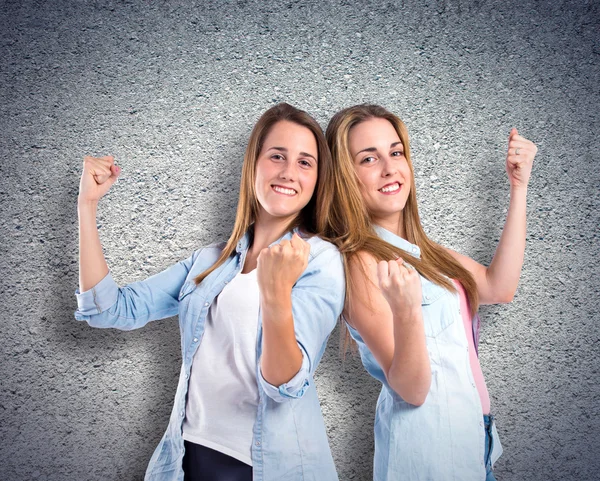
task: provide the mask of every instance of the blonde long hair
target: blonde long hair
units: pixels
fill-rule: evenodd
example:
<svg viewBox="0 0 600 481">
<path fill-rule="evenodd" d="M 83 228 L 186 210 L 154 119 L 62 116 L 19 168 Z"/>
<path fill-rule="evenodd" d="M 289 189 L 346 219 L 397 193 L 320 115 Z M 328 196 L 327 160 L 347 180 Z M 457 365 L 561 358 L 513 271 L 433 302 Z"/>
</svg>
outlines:
<svg viewBox="0 0 600 481">
<path fill-rule="evenodd" d="M 413 266 L 424 278 L 455 293 L 455 285 L 447 278 L 459 280 L 466 292 L 472 316 L 477 312 L 479 300 L 475 280 L 468 271 L 438 244 L 429 239 L 423 230 L 418 211 L 413 167 L 410 154 L 408 131 L 402 120 L 381 106 L 369 104 L 363 104 L 340 110 L 330 121 L 326 131 L 326 136 L 334 164 L 335 195 L 339 197 L 332 205 L 331 217 L 335 231 L 335 242 L 343 256 L 346 275 L 346 307 L 356 292 L 352 293 L 353 283 L 349 274 L 349 265 L 359 252 L 366 252 L 378 260 L 390 260 L 400 257 Z M 396 131 L 403 145 L 411 176 L 411 186 L 402 217 L 406 239 L 420 248 L 422 257 L 418 260 L 407 252 L 388 243 L 379 238 L 373 229 L 370 215 L 361 194 L 360 181 L 356 173 L 352 156 L 349 149 L 349 135 L 351 128 L 371 118 L 381 118 L 389 121 Z M 344 348 L 348 345 L 350 334 L 346 333 Z M 365 273 L 365 266 L 361 263 L 361 268 Z"/>
<path fill-rule="evenodd" d="M 255 190 L 256 170 L 257 161 L 266 137 L 274 125 L 281 121 L 289 121 L 309 129 L 313 134 L 317 143 L 318 155 L 317 161 L 318 171 L 317 183 L 312 197 L 309 202 L 289 225 L 288 230 L 298 226 L 305 232 L 311 234 L 324 234 L 332 231 L 328 226 L 328 210 L 333 201 L 333 192 L 329 186 L 332 182 L 333 168 L 331 157 L 322 129 L 317 122 L 309 114 L 286 103 L 280 103 L 264 112 L 252 130 L 245 153 L 242 169 L 239 198 L 235 221 L 232 233 L 218 259 L 211 267 L 195 277 L 194 282 L 198 284 L 219 267 L 233 254 L 239 241 L 250 228 L 255 221 L 259 210 L 259 204 Z"/>
</svg>

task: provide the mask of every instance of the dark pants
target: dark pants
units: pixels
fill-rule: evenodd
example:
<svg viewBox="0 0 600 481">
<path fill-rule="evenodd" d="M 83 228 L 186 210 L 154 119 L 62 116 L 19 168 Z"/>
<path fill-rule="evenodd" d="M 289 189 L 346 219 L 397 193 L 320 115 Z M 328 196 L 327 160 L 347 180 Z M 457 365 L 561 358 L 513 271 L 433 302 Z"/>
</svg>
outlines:
<svg viewBox="0 0 600 481">
<path fill-rule="evenodd" d="M 236 459 L 218 451 L 188 441 L 184 441 L 185 453 L 183 459 L 184 481 L 252 481 L 252 467 Z"/>
</svg>

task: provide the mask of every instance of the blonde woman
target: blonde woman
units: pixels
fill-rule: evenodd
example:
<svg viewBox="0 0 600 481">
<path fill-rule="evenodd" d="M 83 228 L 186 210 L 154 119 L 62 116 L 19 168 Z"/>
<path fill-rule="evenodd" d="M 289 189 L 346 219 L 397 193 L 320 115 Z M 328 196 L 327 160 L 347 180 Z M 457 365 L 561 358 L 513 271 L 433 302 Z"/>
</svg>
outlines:
<svg viewBox="0 0 600 481">
<path fill-rule="evenodd" d="M 329 185 L 333 167 L 324 136 L 317 122 L 304 112 L 282 103 L 264 112 L 251 133 L 243 163 L 239 205 L 230 240 L 196 250 L 190 257 L 147 279 L 120 287 L 113 281 L 104 258 L 96 226 L 97 203 L 121 174 L 112 157 L 85 158 L 78 203 L 80 230 L 80 288 L 76 293 L 79 307 L 74 316 L 92 326 L 127 330 L 142 327 L 146 322 L 178 315 L 182 341 L 182 367 L 168 428 L 150 460 L 145 480 L 228 481 L 337 480 L 313 379 L 313 374 L 344 303 L 343 264 L 337 248 L 315 235 L 329 230 L 328 211 L 333 199 Z"/>
<path fill-rule="evenodd" d="M 479 304 L 511 302 L 516 289 L 523 261 L 525 243 L 527 186 L 537 147 L 512 129 L 509 137 L 506 167 L 511 189 L 510 204 L 502 236 L 490 266 L 486 267 L 467 257 L 437 244 L 429 239 L 422 228 L 417 207 L 414 176 L 406 127 L 399 118 L 380 106 L 358 105 L 338 112 L 327 127 L 327 138 L 333 157 L 338 183 L 336 193 L 342 200 L 333 204 L 346 206 L 344 212 L 332 212 L 333 216 L 345 215 L 346 229 L 339 232 L 338 245 L 345 258 L 347 277 L 347 300 L 344 312 L 349 334 L 357 342 L 364 366 L 383 386 L 376 406 L 374 476 L 375 481 L 423 480 L 494 481 L 492 465 L 501 452 L 487 391 L 477 354 L 479 323 L 477 312 Z"/>
</svg>

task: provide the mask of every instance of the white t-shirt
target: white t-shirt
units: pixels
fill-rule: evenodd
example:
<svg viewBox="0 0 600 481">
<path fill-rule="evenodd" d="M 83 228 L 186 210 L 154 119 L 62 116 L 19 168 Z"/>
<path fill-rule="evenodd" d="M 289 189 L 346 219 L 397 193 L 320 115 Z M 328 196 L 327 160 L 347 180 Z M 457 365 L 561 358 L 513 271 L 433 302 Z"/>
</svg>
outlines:
<svg viewBox="0 0 600 481">
<path fill-rule="evenodd" d="M 185 420 L 183 426 L 183 438 L 188 441 L 208 447 L 235 458 L 252 466 L 251 451 L 253 431 L 259 400 L 256 372 L 256 345 L 258 324 L 259 292 L 255 269 L 246 274 L 239 273 L 226 285 L 210 307 L 202 340 L 194 356 L 189 383 Z"/>
</svg>

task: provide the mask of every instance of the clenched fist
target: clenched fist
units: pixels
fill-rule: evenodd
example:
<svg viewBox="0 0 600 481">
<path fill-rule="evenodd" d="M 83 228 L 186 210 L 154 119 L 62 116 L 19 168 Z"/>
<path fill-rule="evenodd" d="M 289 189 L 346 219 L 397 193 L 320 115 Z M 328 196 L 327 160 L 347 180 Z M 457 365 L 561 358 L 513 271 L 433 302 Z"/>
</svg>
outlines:
<svg viewBox="0 0 600 481">
<path fill-rule="evenodd" d="M 276 245 L 262 249 L 257 259 L 257 279 L 262 298 L 268 298 L 277 299 L 285 295 L 289 296 L 293 286 L 307 267 L 310 250 L 310 245 L 294 233 L 291 240 L 284 240 L 280 243 Z"/>
<path fill-rule="evenodd" d="M 394 314 L 400 318 L 404 319 L 409 317 L 414 313 L 421 309 L 422 298 L 420 277 L 417 271 L 404 265 L 404 260 L 400 258 L 396 260 L 379 262 L 377 271 L 380 290 L 390 306 Z"/>
<path fill-rule="evenodd" d="M 518 134 L 518 130 L 514 128 L 510 131 L 506 163 L 506 168 L 511 187 L 526 187 L 528 184 L 532 168 L 533 161 L 538 149 L 534 143 Z"/>
<path fill-rule="evenodd" d="M 114 157 L 110 156 L 106 156 L 98 158 L 86 156 L 83 163 L 83 171 L 80 182 L 79 197 L 79 202 L 98 202 L 102 196 L 104 196 L 117 179 L 120 174 L 121 170 L 114 162 Z"/>
</svg>

